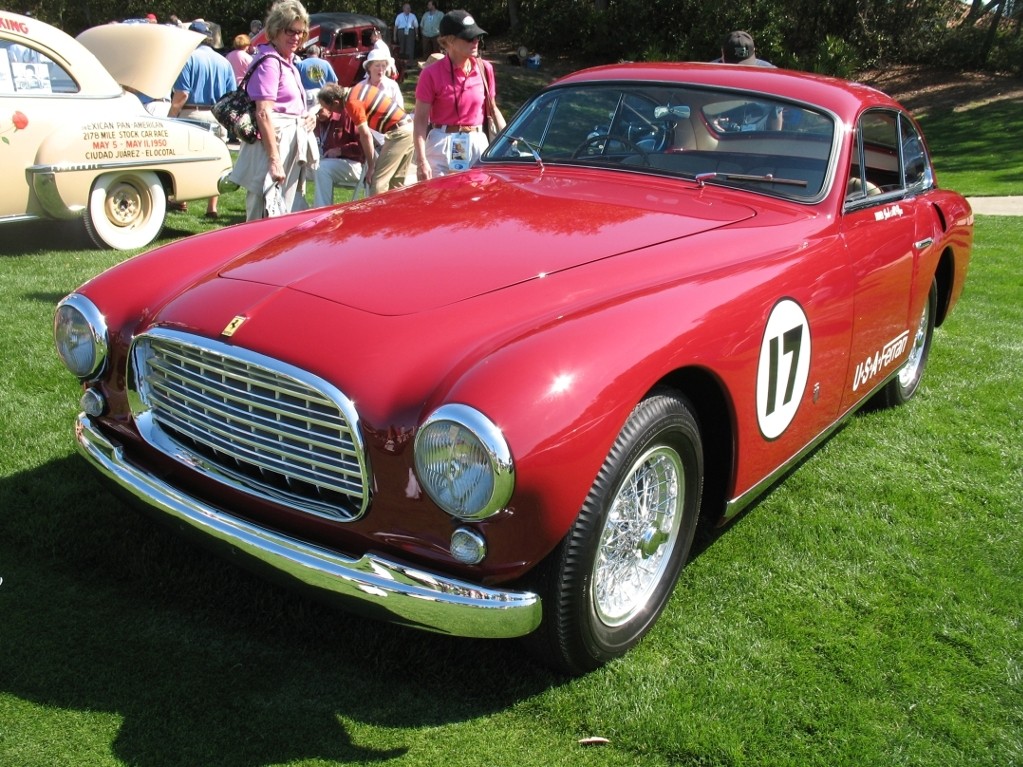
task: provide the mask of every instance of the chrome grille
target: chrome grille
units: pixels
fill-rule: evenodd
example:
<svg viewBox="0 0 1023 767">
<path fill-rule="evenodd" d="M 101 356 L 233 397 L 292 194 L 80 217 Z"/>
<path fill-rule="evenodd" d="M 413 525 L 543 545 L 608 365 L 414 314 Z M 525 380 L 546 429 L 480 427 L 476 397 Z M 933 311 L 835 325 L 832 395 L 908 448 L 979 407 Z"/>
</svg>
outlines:
<svg viewBox="0 0 1023 767">
<path fill-rule="evenodd" d="M 174 331 L 157 330 L 136 338 L 130 358 L 128 380 L 133 413 L 143 438 L 165 453 L 217 479 L 267 499 L 337 520 L 352 520 L 363 514 L 368 500 L 366 464 L 354 407 L 348 398 L 320 378 L 273 359 L 215 341 Z"/>
</svg>

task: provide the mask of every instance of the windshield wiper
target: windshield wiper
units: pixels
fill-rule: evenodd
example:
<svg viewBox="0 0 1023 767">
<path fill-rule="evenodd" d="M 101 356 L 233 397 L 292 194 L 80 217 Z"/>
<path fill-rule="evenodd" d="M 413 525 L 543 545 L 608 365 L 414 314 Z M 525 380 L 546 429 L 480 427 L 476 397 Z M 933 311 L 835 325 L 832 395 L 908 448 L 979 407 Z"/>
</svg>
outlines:
<svg viewBox="0 0 1023 767">
<path fill-rule="evenodd" d="M 808 187 L 807 180 L 782 178 L 769 174 L 759 175 L 713 172 L 705 172 L 694 175 L 695 180 L 700 186 L 704 186 L 707 181 L 716 180 L 739 181 L 778 184 Z"/>
</svg>

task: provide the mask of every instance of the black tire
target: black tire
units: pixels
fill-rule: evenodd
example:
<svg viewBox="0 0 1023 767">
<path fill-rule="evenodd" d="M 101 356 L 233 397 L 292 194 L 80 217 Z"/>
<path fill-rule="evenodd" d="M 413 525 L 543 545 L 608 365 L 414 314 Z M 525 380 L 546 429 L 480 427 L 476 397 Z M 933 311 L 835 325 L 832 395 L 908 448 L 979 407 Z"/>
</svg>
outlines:
<svg viewBox="0 0 1023 767">
<path fill-rule="evenodd" d="M 934 328 L 937 303 L 937 282 L 933 280 L 914 335 L 911 339 L 911 347 L 908 358 L 897 375 L 888 382 L 876 395 L 874 404 L 880 408 L 890 408 L 905 404 L 915 395 L 923 378 L 931 347 Z"/>
<path fill-rule="evenodd" d="M 664 609 L 688 555 L 698 519 L 703 479 L 703 453 L 699 427 L 687 402 L 674 393 L 656 392 L 637 405 L 619 434 L 567 536 L 541 567 L 539 587 L 545 609 L 541 626 L 526 640 L 529 648 L 544 663 L 569 674 L 584 674 L 625 653 L 644 636 Z"/>
</svg>

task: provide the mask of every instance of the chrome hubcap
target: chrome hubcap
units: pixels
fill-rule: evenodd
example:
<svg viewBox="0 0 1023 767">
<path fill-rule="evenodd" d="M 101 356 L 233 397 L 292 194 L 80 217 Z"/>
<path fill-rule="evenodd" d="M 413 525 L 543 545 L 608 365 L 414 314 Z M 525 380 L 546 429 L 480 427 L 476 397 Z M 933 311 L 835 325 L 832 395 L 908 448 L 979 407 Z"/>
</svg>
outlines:
<svg viewBox="0 0 1023 767">
<path fill-rule="evenodd" d="M 926 338 L 930 309 L 930 302 L 928 301 L 921 316 L 907 361 L 899 373 L 899 380 L 902 387 L 909 388 L 917 378 L 920 365 L 922 361 Z"/>
<path fill-rule="evenodd" d="M 130 227 L 143 220 L 147 212 L 145 202 L 138 189 L 129 183 L 121 182 L 109 191 L 106 201 L 106 212 L 108 220 L 113 224 L 120 227 Z"/>
<path fill-rule="evenodd" d="M 626 622 L 644 607 L 662 579 L 679 536 L 684 498 L 684 473 L 680 458 L 674 450 L 661 446 L 647 451 L 634 465 L 615 496 L 604 525 L 593 571 L 593 599 L 596 612 L 602 622 L 609 626 L 617 626 Z"/>
</svg>

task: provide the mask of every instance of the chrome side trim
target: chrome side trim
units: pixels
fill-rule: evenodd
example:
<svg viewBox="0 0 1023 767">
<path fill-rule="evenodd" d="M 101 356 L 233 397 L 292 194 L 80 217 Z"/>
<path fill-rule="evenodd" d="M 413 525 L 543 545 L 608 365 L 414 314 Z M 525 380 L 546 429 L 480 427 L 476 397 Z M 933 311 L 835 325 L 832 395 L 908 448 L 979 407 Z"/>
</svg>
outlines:
<svg viewBox="0 0 1023 767">
<path fill-rule="evenodd" d="M 164 157 L 146 161 L 138 160 L 127 160 L 119 162 L 79 163 L 67 163 L 30 166 L 25 170 L 30 186 L 48 216 L 59 219 L 66 220 L 80 217 L 86 208 L 84 204 L 68 203 L 60 195 L 56 182 L 56 174 L 61 173 L 88 172 L 93 173 L 150 169 L 165 169 L 169 166 L 186 163 L 218 161 L 222 159 L 215 155 L 210 156 Z"/>
<path fill-rule="evenodd" d="M 103 476 L 124 491 L 146 511 L 179 524 L 208 545 L 239 556 L 239 563 L 295 587 L 310 589 L 317 596 L 358 614 L 444 634 L 481 638 L 511 638 L 531 633 L 539 624 L 542 610 L 540 597 L 532 592 L 488 588 L 440 574 L 408 566 L 369 553 L 356 560 L 248 522 L 185 494 L 164 481 L 127 461 L 122 448 L 109 441 L 83 412 L 76 420 L 76 435 L 79 451 Z"/>
<path fill-rule="evenodd" d="M 157 167 L 187 163 L 222 161 L 221 157 L 216 154 L 208 155 L 164 156 L 149 160 L 131 159 L 112 162 L 85 162 L 77 163 L 69 162 L 45 165 L 36 165 L 26 168 L 26 173 L 32 176 L 39 174 L 52 174 L 64 172 L 95 171 L 130 170 L 151 167 Z"/>
</svg>

